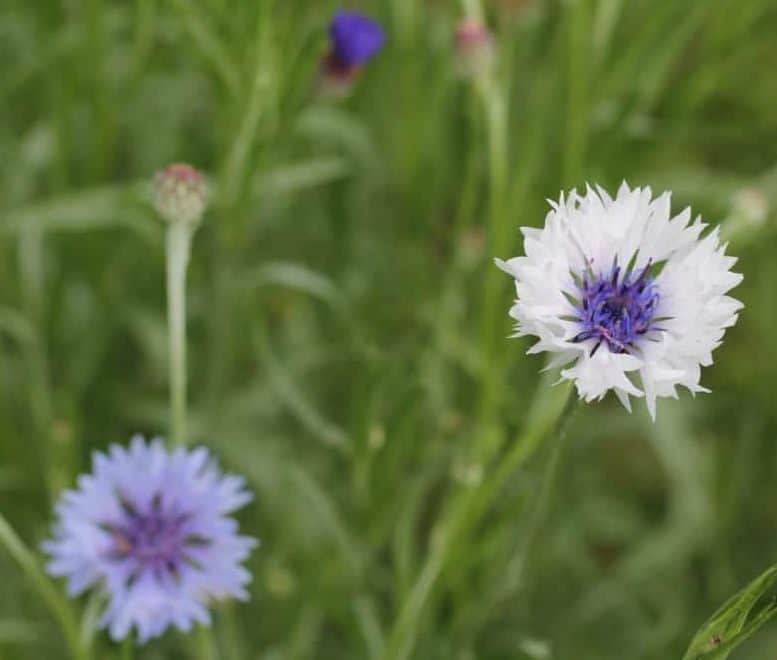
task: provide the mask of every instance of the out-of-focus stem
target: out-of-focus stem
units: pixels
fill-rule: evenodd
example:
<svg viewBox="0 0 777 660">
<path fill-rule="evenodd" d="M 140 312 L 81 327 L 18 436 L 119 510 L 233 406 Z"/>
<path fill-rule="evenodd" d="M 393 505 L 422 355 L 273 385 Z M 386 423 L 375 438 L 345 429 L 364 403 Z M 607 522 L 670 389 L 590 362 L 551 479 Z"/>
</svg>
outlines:
<svg viewBox="0 0 777 660">
<path fill-rule="evenodd" d="M 426 606 L 450 555 L 464 535 L 470 531 L 487 510 L 510 476 L 530 457 L 552 429 L 552 435 L 559 445 L 565 436 L 578 400 L 577 393 L 570 389 L 564 406 L 554 419 L 541 416 L 535 420 L 495 468 L 493 475 L 487 475 L 478 486 L 462 492 L 453 501 L 450 511 L 432 540 L 430 552 L 402 608 L 387 645 L 383 660 L 406 660 L 412 653 Z"/>
<path fill-rule="evenodd" d="M 563 175 L 565 188 L 578 185 L 583 174 L 583 167 L 588 137 L 589 107 L 588 91 L 591 54 L 591 23 L 589 2 L 585 0 L 569 4 L 566 11 L 567 28 L 567 55 L 568 59 L 566 108 L 567 108 L 565 148 L 563 154 Z"/>
<path fill-rule="evenodd" d="M 91 653 L 89 647 L 81 638 L 77 619 L 68 603 L 40 568 L 34 554 L 30 550 L 22 541 L 4 517 L 0 513 L 0 546 L 4 547 L 21 568 L 24 574 L 60 625 L 69 651 L 73 660 L 91 660 Z"/>
<path fill-rule="evenodd" d="M 499 443 L 493 430 L 493 418 L 499 406 L 499 394 L 503 386 L 505 369 L 498 358 L 499 341 L 506 333 L 499 331 L 504 326 L 499 323 L 503 303 L 501 293 L 505 288 L 504 275 L 490 262 L 485 269 L 480 318 L 482 368 L 481 390 L 478 413 L 478 435 L 475 448 L 476 460 L 486 461 Z M 505 255 L 509 247 L 510 236 L 504 215 L 508 176 L 508 160 L 507 145 L 508 141 L 506 97 L 493 73 L 480 82 L 479 89 L 485 114 L 488 145 L 489 183 L 488 248 L 490 255 Z"/>
<path fill-rule="evenodd" d="M 461 0 L 462 11 L 464 15 L 478 20 L 479 21 L 483 21 L 483 11 L 480 0 Z"/>
<path fill-rule="evenodd" d="M 194 229 L 189 223 L 175 222 L 169 225 L 167 232 L 167 289 L 170 373 L 170 433 L 172 444 L 176 446 L 185 445 L 187 438 L 186 420 L 187 412 L 186 331 L 186 276 L 192 237 Z"/>
<path fill-rule="evenodd" d="M 134 656 L 134 649 L 132 637 L 128 635 L 122 643 L 120 652 L 120 656 L 121 660 L 133 660 Z"/>
<path fill-rule="evenodd" d="M 213 632 L 210 627 L 200 626 L 188 638 L 188 645 L 191 650 L 192 656 L 202 660 L 215 660 L 219 657 Z"/>
<path fill-rule="evenodd" d="M 41 227 L 31 222 L 22 228 L 19 238 L 19 265 L 24 311 L 32 326 L 34 335 L 32 339 L 26 346 L 28 366 L 30 403 L 35 429 L 34 434 L 37 441 L 37 451 L 46 490 L 50 495 L 55 491 L 57 479 L 54 474 L 51 457 L 52 421 L 52 403 L 43 325 L 44 289 L 44 237 Z"/>
<path fill-rule="evenodd" d="M 198 9 L 198 3 L 194 3 L 187 0 L 171 0 L 171 4 L 180 18 L 184 27 L 189 34 L 194 44 L 201 53 L 210 63 L 228 91 L 231 97 L 238 98 L 241 87 L 241 81 L 239 73 L 239 67 L 233 62 L 229 52 L 206 18 Z"/>
<path fill-rule="evenodd" d="M 156 0 L 136 0 L 135 7 L 134 57 L 136 70 L 140 71 L 152 46 L 155 16 L 156 12 Z"/>
</svg>

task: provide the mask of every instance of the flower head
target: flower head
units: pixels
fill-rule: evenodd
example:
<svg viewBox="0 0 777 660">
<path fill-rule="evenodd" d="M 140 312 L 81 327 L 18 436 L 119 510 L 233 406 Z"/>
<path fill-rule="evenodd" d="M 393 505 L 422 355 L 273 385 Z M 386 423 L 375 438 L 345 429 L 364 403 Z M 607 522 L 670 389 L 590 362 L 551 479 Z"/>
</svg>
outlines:
<svg viewBox="0 0 777 660">
<path fill-rule="evenodd" d="M 170 625 L 187 632 L 195 622 L 209 624 L 210 618 L 207 608 L 209 601 L 230 598 L 246 599 L 250 575 L 241 565 L 257 542 L 253 539 L 238 535 L 237 522 L 228 515 L 252 499 L 240 477 L 222 475 L 205 448 L 168 452 L 159 440 L 148 442 L 136 435 L 127 449 L 114 445 L 107 454 L 94 453 L 92 474 L 79 477 L 77 489 L 65 492 L 57 505 L 53 539 L 43 545 L 50 558 L 47 569 L 52 576 L 66 577 L 69 595 L 76 596 L 97 585 L 108 594 L 108 605 L 101 622 L 115 640 L 127 637 L 135 627 L 140 643 L 162 634 Z"/>
<path fill-rule="evenodd" d="M 331 56 L 336 64 L 344 68 L 351 68 L 361 66 L 374 57 L 384 44 L 385 36 L 381 26 L 370 18 L 355 12 L 341 11 L 334 16 L 329 28 L 329 32 L 331 43 Z"/>
<path fill-rule="evenodd" d="M 534 335 L 539 340 L 528 352 L 554 352 L 550 367 L 571 365 L 561 371 L 562 379 L 574 381 L 579 395 L 587 401 L 601 398 L 611 389 L 629 410 L 630 396 L 645 397 L 650 414 L 654 418 L 657 397 L 677 396 L 676 387 L 682 385 L 694 393 L 708 391 L 700 385 L 701 367 L 712 365 L 712 351 L 721 344 L 725 329 L 735 324 L 742 303 L 726 295 L 743 277 L 730 271 L 737 259 L 725 255 L 717 227 L 702 237 L 705 226 L 699 218 L 692 222 L 690 208 L 671 218 L 669 192 L 653 200 L 650 188 L 631 190 L 624 182 L 614 200 L 602 188 L 588 188 L 584 197 L 574 191 L 552 204 L 543 229 L 523 228 L 526 256 L 496 263 L 516 280 L 517 300 L 509 313 L 517 322 L 516 336 Z"/>
<path fill-rule="evenodd" d="M 466 78 L 473 78 L 487 73 L 493 64 L 495 53 L 494 39 L 487 27 L 478 20 L 471 18 L 465 18 L 458 24 L 455 34 L 455 48 L 457 69 L 460 75 Z"/>
<path fill-rule="evenodd" d="M 207 206 L 208 192 L 207 185 L 204 175 L 194 168 L 186 164 L 172 164 L 156 174 L 154 182 L 154 204 L 157 211 L 165 220 L 171 223 L 180 222 L 196 225 L 201 219 Z"/>
</svg>

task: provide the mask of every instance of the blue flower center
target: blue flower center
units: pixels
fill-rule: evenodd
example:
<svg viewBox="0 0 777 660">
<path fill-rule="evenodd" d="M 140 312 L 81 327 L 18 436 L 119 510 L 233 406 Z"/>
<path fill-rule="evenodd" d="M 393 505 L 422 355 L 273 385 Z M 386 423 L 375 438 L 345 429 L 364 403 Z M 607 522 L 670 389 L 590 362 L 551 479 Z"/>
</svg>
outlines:
<svg viewBox="0 0 777 660">
<path fill-rule="evenodd" d="M 141 511 L 125 498 L 120 498 L 124 516 L 120 523 L 104 525 L 112 536 L 113 546 L 110 555 L 117 559 L 134 559 L 139 568 L 150 568 L 156 571 L 166 571 L 173 574 L 177 573 L 181 563 L 191 561 L 187 551 L 194 545 L 205 543 L 204 539 L 194 536 L 185 528 L 190 516 L 184 513 L 166 511 L 162 505 L 161 498 L 157 496 L 152 499 L 150 507 L 145 511 Z"/>
<path fill-rule="evenodd" d="M 612 353 L 628 353 L 634 349 L 639 339 L 651 331 L 662 330 L 656 324 L 657 319 L 656 312 L 660 297 L 655 282 L 655 278 L 649 274 L 652 266 L 651 262 L 638 273 L 628 270 L 621 278 L 622 270 L 615 262 L 609 273 L 596 275 L 588 272 L 579 284 L 580 292 L 576 318 L 581 330 L 573 339 L 574 343 L 592 339 L 596 342 L 591 352 L 591 356 L 604 344 Z"/>
</svg>

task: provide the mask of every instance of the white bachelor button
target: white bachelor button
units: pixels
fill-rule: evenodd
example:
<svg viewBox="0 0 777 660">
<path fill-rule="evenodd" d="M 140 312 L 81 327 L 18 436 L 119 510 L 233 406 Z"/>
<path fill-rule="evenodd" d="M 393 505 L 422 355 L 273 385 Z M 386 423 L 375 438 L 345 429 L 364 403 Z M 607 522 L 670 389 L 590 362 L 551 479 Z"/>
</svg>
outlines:
<svg viewBox="0 0 777 660">
<path fill-rule="evenodd" d="M 630 396 L 645 397 L 651 417 L 655 419 L 656 397 L 677 396 L 676 386 L 684 386 L 694 393 L 708 391 L 700 385 L 701 367 L 712 364 L 712 351 L 720 345 L 726 329 L 734 325 L 742 303 L 725 294 L 742 281 L 742 275 L 730 272 L 737 259 L 726 255 L 717 228 L 701 236 L 706 225 L 698 218 L 692 223 L 690 208 L 671 219 L 669 192 L 653 200 L 650 188 L 631 189 L 624 182 L 614 200 L 602 188 L 588 188 L 584 197 L 574 191 L 552 203 L 543 229 L 522 228 L 526 256 L 496 262 L 499 267 L 516 279 L 517 299 L 509 314 L 518 322 L 515 336 L 535 336 L 539 340 L 527 352 L 554 352 L 548 368 L 570 365 L 561 371 L 562 379 L 574 381 L 580 397 L 590 402 L 613 390 L 625 407 L 630 410 Z"/>
</svg>

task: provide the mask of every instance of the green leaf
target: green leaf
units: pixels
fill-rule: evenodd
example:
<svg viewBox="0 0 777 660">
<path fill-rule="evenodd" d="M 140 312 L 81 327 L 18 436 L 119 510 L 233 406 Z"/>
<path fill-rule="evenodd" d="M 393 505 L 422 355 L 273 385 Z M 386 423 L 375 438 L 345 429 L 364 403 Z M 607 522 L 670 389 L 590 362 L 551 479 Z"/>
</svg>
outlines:
<svg viewBox="0 0 777 660">
<path fill-rule="evenodd" d="M 88 648 L 80 637 L 77 621 L 68 601 L 64 599 L 58 589 L 43 571 L 34 553 L 25 545 L 5 518 L 0 513 L 0 544 L 16 562 L 32 587 L 38 594 L 60 625 L 63 635 L 72 655 L 74 660 L 90 660 L 91 655 Z"/>
<path fill-rule="evenodd" d="M 268 339 L 262 334 L 256 338 L 261 353 L 266 374 L 275 392 L 287 408 L 310 433 L 324 444 L 344 451 L 348 451 L 348 439 L 343 429 L 323 416 L 303 392 L 294 380 L 292 375 L 283 363 L 275 356 Z"/>
<path fill-rule="evenodd" d="M 359 171 L 372 172 L 377 170 L 381 161 L 379 151 L 369 131 L 360 120 L 337 108 L 325 108 L 316 106 L 300 114 L 296 121 L 295 130 L 300 136 L 310 139 L 316 142 L 339 147 L 359 164 Z"/>
<path fill-rule="evenodd" d="M 379 619 L 374 601 L 366 595 L 361 595 L 353 600 L 353 607 L 357 624 L 363 636 L 367 649 L 368 658 L 373 659 L 380 658 L 384 650 L 385 642 Z"/>
<path fill-rule="evenodd" d="M 777 612 L 777 566 L 772 566 L 727 602 L 702 626 L 693 639 L 682 660 L 725 660 L 736 647 L 749 638 L 764 624 L 773 618 Z"/>
<path fill-rule="evenodd" d="M 127 185 L 106 186 L 63 195 L 12 210 L 0 221 L 0 233 L 16 234 L 27 225 L 34 224 L 46 231 L 86 231 L 123 226 L 132 227 L 145 236 L 155 232 L 156 226 L 140 209 L 137 203 L 150 199 L 150 193 L 145 182 Z"/>
<path fill-rule="evenodd" d="M 257 269 L 245 278 L 246 286 L 250 288 L 272 285 L 286 287 L 306 294 L 319 299 L 334 306 L 340 306 L 344 302 L 342 294 L 331 280 L 325 276 L 305 266 L 291 262 L 276 261 L 267 263 Z"/>
<path fill-rule="evenodd" d="M 339 156 L 323 156 L 301 162 L 275 167 L 257 177 L 255 184 L 256 192 L 259 197 L 289 195 L 297 194 L 303 191 L 328 184 L 346 178 L 354 169 L 346 158 Z"/>
<path fill-rule="evenodd" d="M 4 333 L 11 337 L 20 344 L 33 344 L 36 340 L 35 331 L 33 327 L 25 316 L 12 308 L 0 306 L 0 333 Z"/>
<path fill-rule="evenodd" d="M 31 623 L 22 619 L 4 619 L 0 621 L 0 644 L 33 644 L 42 637 L 42 628 L 39 624 Z"/>
<path fill-rule="evenodd" d="M 345 512 L 340 510 L 337 503 L 328 490 L 320 485 L 309 471 L 302 468 L 298 463 L 289 467 L 288 473 L 291 485 L 294 490 L 303 496 L 324 531 L 335 543 L 345 566 L 355 579 L 359 577 L 363 569 L 365 561 L 364 553 L 359 543 L 347 525 Z"/>
</svg>

